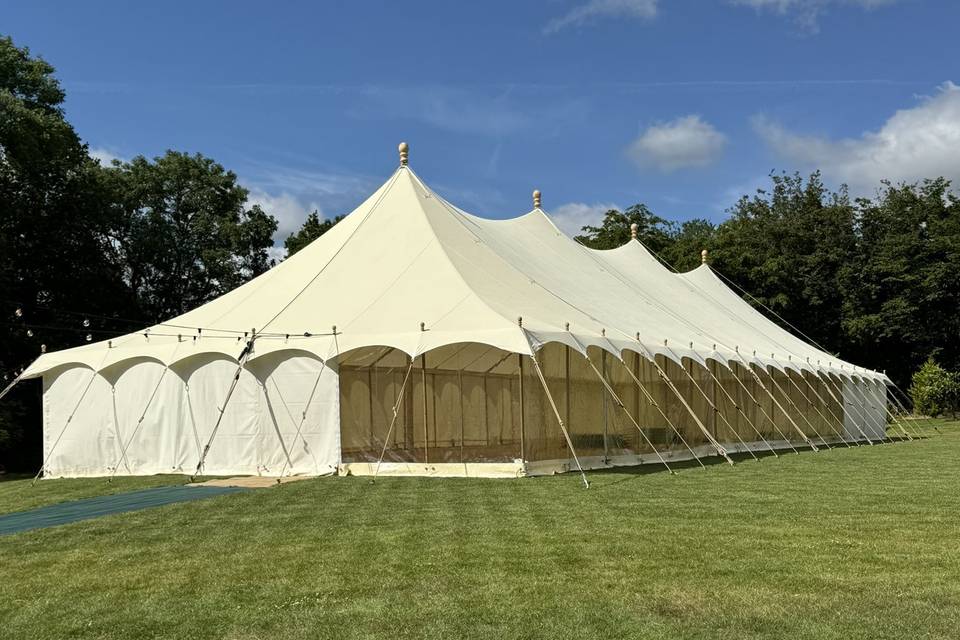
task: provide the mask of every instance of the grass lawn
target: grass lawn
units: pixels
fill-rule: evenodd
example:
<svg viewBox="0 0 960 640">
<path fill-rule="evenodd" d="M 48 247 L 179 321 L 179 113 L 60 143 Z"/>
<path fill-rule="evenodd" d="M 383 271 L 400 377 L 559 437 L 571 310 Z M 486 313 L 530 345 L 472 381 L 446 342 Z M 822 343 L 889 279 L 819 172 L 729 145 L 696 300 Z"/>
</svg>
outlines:
<svg viewBox="0 0 960 640">
<path fill-rule="evenodd" d="M 248 639 L 406 637 L 457 638 L 956 638 L 960 627 L 960 423 L 941 423 L 943 434 L 920 441 L 793 455 L 683 471 L 676 476 L 635 470 L 591 473 L 592 489 L 584 490 L 577 475 L 517 480 L 404 479 L 324 478 L 0 537 L 0 638 L 225 638 Z M 0 511 L 183 479 L 149 478 L 114 481 L 64 480 L 43 482 L 28 490 L 29 479 L 0 482 Z"/>
</svg>

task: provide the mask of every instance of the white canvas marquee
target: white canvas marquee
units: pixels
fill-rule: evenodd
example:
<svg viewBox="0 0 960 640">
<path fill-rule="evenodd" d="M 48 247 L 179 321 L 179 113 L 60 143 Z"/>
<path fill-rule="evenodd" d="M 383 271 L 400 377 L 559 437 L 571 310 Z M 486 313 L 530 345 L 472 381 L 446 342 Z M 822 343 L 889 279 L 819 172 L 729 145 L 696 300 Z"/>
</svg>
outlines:
<svg viewBox="0 0 960 640">
<path fill-rule="evenodd" d="M 23 375 L 43 378 L 44 475 L 50 477 L 202 472 L 206 474 L 298 474 L 373 473 L 382 457 L 381 473 L 512 476 L 590 467 L 813 446 L 852 446 L 884 439 L 889 415 L 884 375 L 845 363 L 779 328 L 728 288 L 706 264 L 688 273 L 671 273 L 635 239 L 612 251 L 590 250 L 561 233 L 539 206 L 518 218 L 491 221 L 466 213 L 432 192 L 407 165 L 403 147 L 400 167 L 378 190 L 322 237 L 256 279 L 180 317 L 119 338 L 42 355 Z"/>
</svg>

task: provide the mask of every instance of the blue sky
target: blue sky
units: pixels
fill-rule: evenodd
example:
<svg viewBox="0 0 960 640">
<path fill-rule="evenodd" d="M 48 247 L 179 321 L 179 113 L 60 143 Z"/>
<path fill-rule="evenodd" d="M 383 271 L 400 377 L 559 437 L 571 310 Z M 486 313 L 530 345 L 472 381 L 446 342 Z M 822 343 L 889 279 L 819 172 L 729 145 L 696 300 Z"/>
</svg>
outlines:
<svg viewBox="0 0 960 640">
<path fill-rule="evenodd" d="M 605 208 L 643 202 L 664 217 L 681 220 L 702 216 L 718 222 L 738 196 L 766 183 L 770 170 L 822 170 L 830 184 L 849 183 L 855 193 L 871 194 L 881 179 L 910 180 L 936 175 L 960 178 L 960 41 L 960 2 L 926 0 L 555 0 L 515 2 L 170 2 L 2 3 L 0 31 L 53 63 L 67 92 L 66 114 L 99 157 L 154 156 L 169 148 L 209 155 L 237 173 L 252 195 L 280 219 L 279 241 L 316 207 L 326 216 L 348 212 L 395 169 L 399 140 L 411 143 L 411 165 L 431 186 L 464 209 L 489 217 L 510 217 L 529 210 L 532 188 L 542 189 L 545 205 L 568 231 L 595 220 Z"/>
</svg>

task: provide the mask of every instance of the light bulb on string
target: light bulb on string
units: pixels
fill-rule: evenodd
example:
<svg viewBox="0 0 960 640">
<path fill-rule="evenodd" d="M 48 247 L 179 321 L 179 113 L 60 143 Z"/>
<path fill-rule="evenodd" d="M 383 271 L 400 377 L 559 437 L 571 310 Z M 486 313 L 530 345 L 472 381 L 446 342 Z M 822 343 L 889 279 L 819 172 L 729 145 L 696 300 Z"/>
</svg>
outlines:
<svg viewBox="0 0 960 640">
<path fill-rule="evenodd" d="M 85 338 L 87 342 L 91 342 L 93 338 L 92 336 L 93 335 L 88 333 Z"/>
<path fill-rule="evenodd" d="M 88 327 L 90 326 L 90 323 L 89 319 L 84 319 L 83 322 L 83 327 L 87 328 Z"/>
<path fill-rule="evenodd" d="M 46 344 L 41 344 L 41 353 L 45 353 L 47 352 L 47 348 Z"/>
<path fill-rule="evenodd" d="M 21 318 L 23 316 L 23 312 L 21 308 L 18 307 L 15 311 L 15 315 L 17 318 Z"/>
<path fill-rule="evenodd" d="M 26 334 L 29 337 L 33 337 L 33 332 L 31 329 L 27 329 Z"/>
</svg>

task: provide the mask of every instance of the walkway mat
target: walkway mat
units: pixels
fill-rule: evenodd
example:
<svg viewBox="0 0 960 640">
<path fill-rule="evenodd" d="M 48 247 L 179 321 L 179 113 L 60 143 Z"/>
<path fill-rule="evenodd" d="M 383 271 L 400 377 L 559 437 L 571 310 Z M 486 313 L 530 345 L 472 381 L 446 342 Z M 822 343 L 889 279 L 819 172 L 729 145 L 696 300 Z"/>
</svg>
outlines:
<svg viewBox="0 0 960 640">
<path fill-rule="evenodd" d="M 233 487 L 189 487 L 181 485 L 155 488 L 73 501 L 47 506 L 28 511 L 0 515 L 0 536 L 35 529 L 50 527 L 113 514 L 139 510 L 180 502 L 190 501 L 243 491 L 244 489 Z"/>
</svg>

